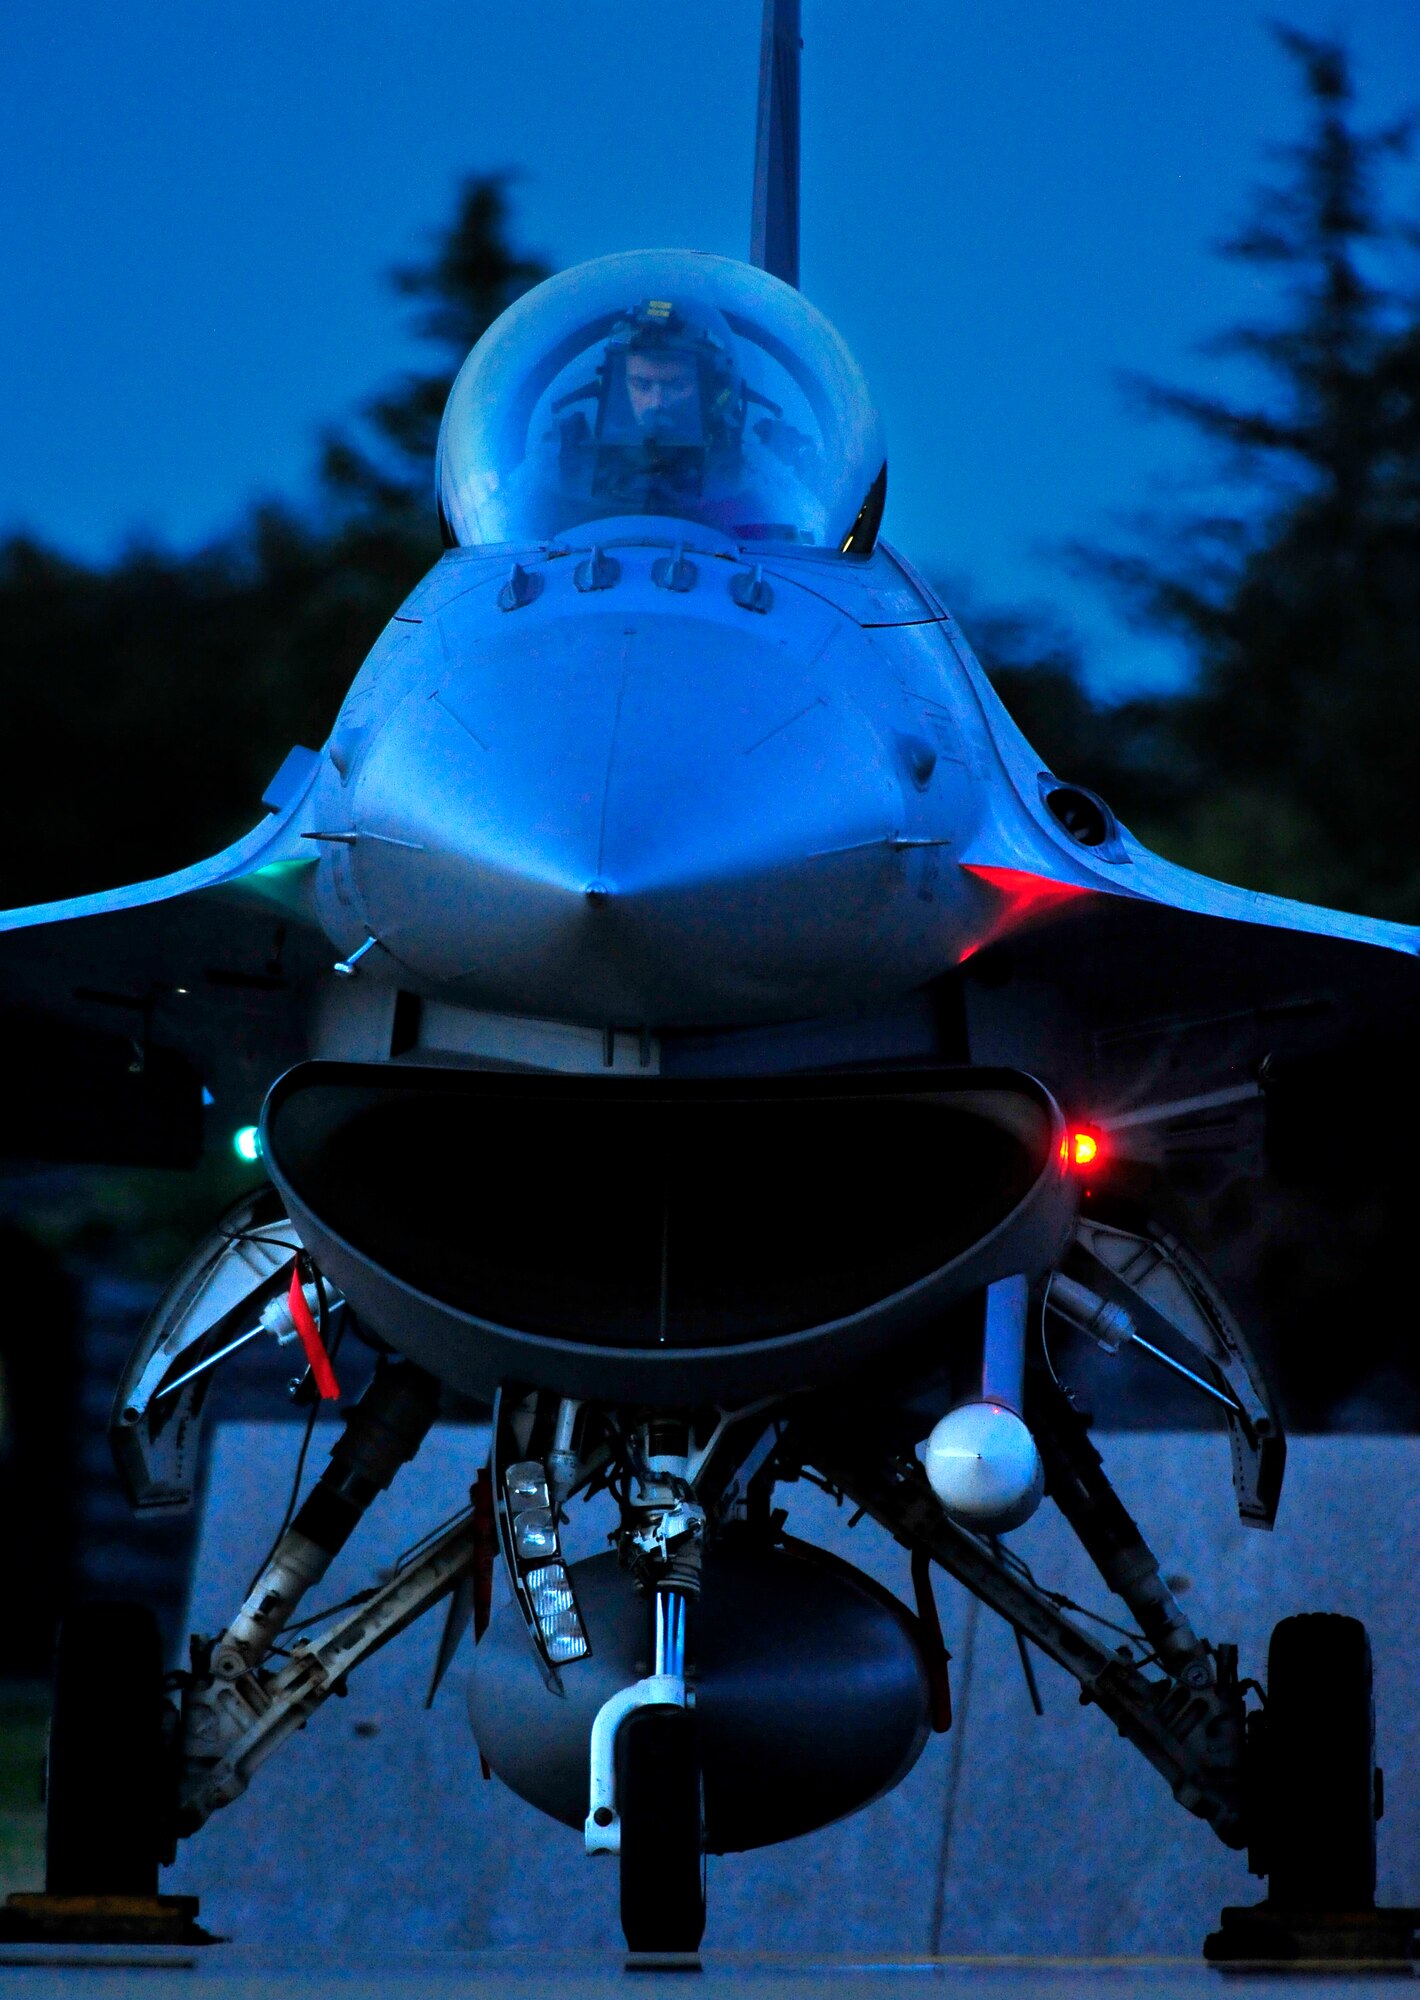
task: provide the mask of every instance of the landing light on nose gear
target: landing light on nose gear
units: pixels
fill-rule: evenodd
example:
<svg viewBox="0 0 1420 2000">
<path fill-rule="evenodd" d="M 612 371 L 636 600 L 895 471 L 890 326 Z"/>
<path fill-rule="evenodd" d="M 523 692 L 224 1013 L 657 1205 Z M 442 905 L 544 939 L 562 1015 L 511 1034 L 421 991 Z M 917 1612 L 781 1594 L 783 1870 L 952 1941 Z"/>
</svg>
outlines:
<svg viewBox="0 0 1420 2000">
<path fill-rule="evenodd" d="M 627 1452 L 635 1469 L 621 1541 L 652 1604 L 654 1649 L 652 1674 L 610 1696 L 594 1718 L 590 1744 L 590 1799 L 585 1834 L 587 1852 L 619 1854 L 622 1928 L 631 1953 L 693 1954 L 699 1947 L 705 1924 L 704 1825 L 700 1752 L 693 1690 L 687 1687 L 687 1617 L 698 1592 L 706 1512 L 693 1498 L 688 1434 L 663 1420 L 646 1424 Z"/>
</svg>

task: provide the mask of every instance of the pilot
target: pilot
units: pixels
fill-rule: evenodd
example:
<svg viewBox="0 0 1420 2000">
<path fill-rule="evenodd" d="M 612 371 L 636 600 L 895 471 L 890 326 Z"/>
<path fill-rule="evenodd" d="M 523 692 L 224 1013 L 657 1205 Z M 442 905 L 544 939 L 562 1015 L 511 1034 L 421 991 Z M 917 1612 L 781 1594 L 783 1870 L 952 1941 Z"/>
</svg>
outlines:
<svg viewBox="0 0 1420 2000">
<path fill-rule="evenodd" d="M 671 434 L 690 425 L 700 394 L 699 371 L 691 354 L 635 346 L 627 352 L 624 367 L 625 390 L 633 419 L 645 435 Z"/>
<path fill-rule="evenodd" d="M 609 514 L 662 514 L 704 522 L 727 532 L 812 540 L 817 510 L 811 489 L 816 462 L 812 441 L 783 421 L 781 408 L 743 382 L 729 326 L 714 308 L 649 298 L 630 308 L 610 331 L 593 378 L 553 403 L 556 430 L 546 441 L 555 451 L 563 526 Z M 770 413 L 751 426 L 746 423 L 751 404 Z"/>
<path fill-rule="evenodd" d="M 604 349 L 596 381 L 597 409 L 591 438 L 584 419 L 564 433 L 564 445 L 592 447 L 592 492 L 627 497 L 641 485 L 647 489 L 636 511 L 655 511 L 655 499 L 705 497 L 738 484 L 746 401 L 729 330 L 719 314 L 653 298 L 633 307 L 613 329 Z"/>
</svg>

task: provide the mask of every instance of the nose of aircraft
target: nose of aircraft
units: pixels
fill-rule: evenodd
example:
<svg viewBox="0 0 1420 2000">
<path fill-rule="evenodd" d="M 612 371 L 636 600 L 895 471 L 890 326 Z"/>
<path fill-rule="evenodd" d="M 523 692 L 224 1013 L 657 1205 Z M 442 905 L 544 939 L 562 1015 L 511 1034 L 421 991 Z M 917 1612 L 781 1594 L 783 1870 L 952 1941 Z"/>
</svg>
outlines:
<svg viewBox="0 0 1420 2000">
<path fill-rule="evenodd" d="M 482 1006 L 617 1023 L 725 1022 L 826 1009 L 901 983 L 903 860 L 890 844 L 903 807 L 893 761 L 852 692 L 852 649 L 868 642 L 843 627 L 808 666 L 772 628 L 731 630 L 707 620 L 649 615 L 567 619 L 520 631 L 496 629 L 471 654 L 397 708 L 363 758 L 353 798 L 354 880 L 369 930 L 414 973 Z"/>
</svg>

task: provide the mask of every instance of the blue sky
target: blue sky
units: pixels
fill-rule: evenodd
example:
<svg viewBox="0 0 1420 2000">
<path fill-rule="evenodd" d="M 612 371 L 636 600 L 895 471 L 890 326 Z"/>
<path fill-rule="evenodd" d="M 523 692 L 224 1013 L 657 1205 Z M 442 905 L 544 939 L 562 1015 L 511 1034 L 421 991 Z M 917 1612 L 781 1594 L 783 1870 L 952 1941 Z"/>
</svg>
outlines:
<svg viewBox="0 0 1420 2000">
<path fill-rule="evenodd" d="M 759 0 L 671 7 L 666 0 L 400 0 L 240 0 L 10 0 L 0 101 L 0 248 L 7 277 L 0 327 L 0 528 L 26 526 L 75 553 L 102 557 L 138 536 L 190 547 L 222 531 L 253 496 L 307 491 L 315 435 L 418 355 L 383 273 L 419 250 L 463 172 L 516 167 L 518 236 L 557 265 L 647 243 L 745 254 Z M 1191 352 L 1199 337 L 1257 307 L 1256 280 L 1210 257 L 1262 166 L 1262 147 L 1298 129 L 1291 75 L 1257 11 L 1229 0 L 1165 7 L 1115 1 L 805 0 L 803 281 L 858 354 L 883 408 L 890 445 L 889 536 L 935 575 L 963 575 L 989 597 L 1053 602 L 1083 627 L 1101 684 L 1122 687 L 1168 673 L 1168 654 L 1119 628 L 1050 553 L 1069 534 L 1095 535 L 1185 473 L 1185 441 L 1128 414 L 1115 385 L 1121 368 L 1226 387 L 1229 374 Z M 1350 39 L 1367 118 L 1390 118 L 1420 93 L 1420 20 L 1412 0 L 1291 1 L 1286 19 Z"/>
</svg>

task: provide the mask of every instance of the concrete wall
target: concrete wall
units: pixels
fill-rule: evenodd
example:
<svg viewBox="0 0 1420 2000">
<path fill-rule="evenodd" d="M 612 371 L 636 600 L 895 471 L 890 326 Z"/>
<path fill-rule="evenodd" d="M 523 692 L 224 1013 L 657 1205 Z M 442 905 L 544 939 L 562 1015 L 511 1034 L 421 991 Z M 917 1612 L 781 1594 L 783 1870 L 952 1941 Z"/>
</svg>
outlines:
<svg viewBox="0 0 1420 2000">
<path fill-rule="evenodd" d="M 957 1726 L 930 1746 L 901 1789 L 848 1822 L 777 1850 L 711 1860 L 709 1947 L 862 1952 L 1194 1953 L 1224 1903 L 1256 1901 L 1262 1887 L 1204 1826 L 1179 1810 L 1161 1782 L 1057 1668 L 1036 1655 L 1045 1719 L 1032 1714 L 1010 1629 L 942 1577 L 937 1591 L 953 1665 Z M 204 1921 L 248 1944 L 303 1941 L 357 1948 L 617 1943 L 615 1862 L 584 1858 L 577 1835 L 544 1820 L 496 1782 L 482 1782 L 463 1707 L 464 1653 L 428 1714 L 422 1708 L 442 1608 L 378 1657 L 256 1776 L 250 1792 L 186 1844 L 164 1887 L 202 1893 Z M 1295 1610 L 1338 1610 L 1367 1619 L 1376 1652 L 1378 1721 L 1389 1805 L 1382 1827 L 1381 1899 L 1420 1904 L 1420 1715 L 1415 1698 L 1414 1638 L 1420 1625 L 1420 1439 L 1331 1437 L 1295 1441 L 1279 1527 L 1271 1537 L 1238 1526 L 1222 1436 L 1132 1434 L 1103 1441 L 1107 1464 L 1197 1624 L 1213 1638 L 1239 1641 L 1244 1672 L 1261 1674 L 1271 1624 Z M 290 1427 L 234 1424 L 219 1431 L 197 1562 L 192 1626 L 211 1633 L 224 1622 L 280 1516 L 298 1442 Z M 332 1572 L 321 1598 L 334 1602 L 461 1503 L 486 1444 L 481 1431 L 437 1431 Z M 854 1532 L 823 1496 L 802 1485 L 779 1490 L 794 1532 L 834 1547 L 908 1596 L 906 1557 L 866 1521 Z M 1011 1540 L 1043 1581 L 1113 1616 L 1119 1613 L 1050 1506 Z"/>
</svg>

